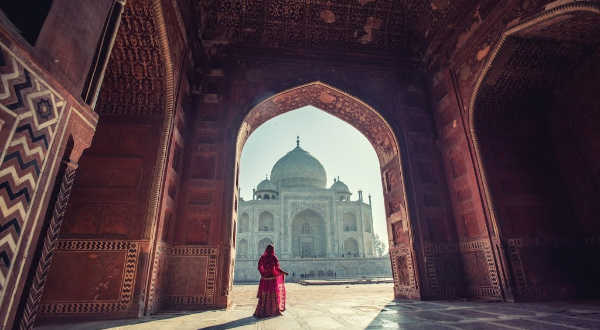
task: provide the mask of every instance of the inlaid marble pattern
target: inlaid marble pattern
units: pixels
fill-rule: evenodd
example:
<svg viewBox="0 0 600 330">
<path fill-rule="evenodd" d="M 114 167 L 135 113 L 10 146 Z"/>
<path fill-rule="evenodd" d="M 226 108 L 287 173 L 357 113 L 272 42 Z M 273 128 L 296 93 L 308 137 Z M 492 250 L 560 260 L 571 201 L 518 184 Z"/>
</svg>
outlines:
<svg viewBox="0 0 600 330">
<path fill-rule="evenodd" d="M 0 304 L 3 299 L 10 275 L 15 266 L 15 260 L 21 245 L 22 232 L 28 220 L 41 176 L 45 168 L 49 149 L 54 140 L 57 126 L 63 115 L 66 103 L 63 97 L 59 95 L 0 43 L 0 188 Z"/>
</svg>

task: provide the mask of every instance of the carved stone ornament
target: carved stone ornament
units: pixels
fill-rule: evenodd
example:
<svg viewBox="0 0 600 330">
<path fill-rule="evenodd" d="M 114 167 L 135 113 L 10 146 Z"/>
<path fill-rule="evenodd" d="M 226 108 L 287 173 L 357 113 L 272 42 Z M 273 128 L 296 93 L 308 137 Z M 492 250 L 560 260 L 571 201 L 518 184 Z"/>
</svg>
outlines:
<svg viewBox="0 0 600 330">
<path fill-rule="evenodd" d="M 382 167 L 391 161 L 399 152 L 396 137 L 389 125 L 381 115 L 367 104 L 354 97 L 321 82 L 315 82 L 284 91 L 265 100 L 252 109 L 245 119 L 238 137 L 244 142 L 252 131 L 268 120 L 280 114 L 309 105 L 314 106 L 347 122 L 364 134 L 374 147 Z"/>
</svg>

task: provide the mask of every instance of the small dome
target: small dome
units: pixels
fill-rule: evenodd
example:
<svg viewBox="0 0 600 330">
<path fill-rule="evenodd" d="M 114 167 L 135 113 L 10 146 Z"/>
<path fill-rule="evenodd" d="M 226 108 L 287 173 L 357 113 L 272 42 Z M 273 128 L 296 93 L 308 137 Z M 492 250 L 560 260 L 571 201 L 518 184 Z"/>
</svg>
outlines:
<svg viewBox="0 0 600 330">
<path fill-rule="evenodd" d="M 332 190 L 333 190 L 338 193 L 346 193 L 350 194 L 350 191 L 347 185 L 342 182 L 340 179 L 336 180 L 330 188 Z"/>
<path fill-rule="evenodd" d="M 309 187 L 326 188 L 326 173 L 324 168 L 320 162 L 308 152 L 301 148 L 298 140 L 296 148 L 295 148 L 277 161 L 273 167 L 271 173 L 271 180 L 274 185 L 278 187 Z"/>
<path fill-rule="evenodd" d="M 277 189 L 275 185 L 269 180 L 267 179 L 265 179 L 259 183 L 256 190 L 257 192 L 264 191 L 277 191 Z"/>
</svg>

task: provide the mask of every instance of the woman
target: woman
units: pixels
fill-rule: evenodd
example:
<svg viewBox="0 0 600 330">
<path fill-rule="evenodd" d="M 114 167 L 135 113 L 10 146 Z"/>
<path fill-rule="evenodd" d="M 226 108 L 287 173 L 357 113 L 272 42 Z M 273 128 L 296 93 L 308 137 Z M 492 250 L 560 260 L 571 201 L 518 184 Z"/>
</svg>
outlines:
<svg viewBox="0 0 600 330">
<path fill-rule="evenodd" d="M 285 280 L 284 276 L 289 274 L 280 269 L 278 259 L 275 255 L 273 245 L 269 244 L 260 258 L 258 264 L 258 270 L 261 275 L 257 296 L 258 300 L 258 304 L 255 311 L 254 316 L 258 318 L 281 315 L 285 308 L 285 300 L 286 296 L 285 289 Z"/>
</svg>

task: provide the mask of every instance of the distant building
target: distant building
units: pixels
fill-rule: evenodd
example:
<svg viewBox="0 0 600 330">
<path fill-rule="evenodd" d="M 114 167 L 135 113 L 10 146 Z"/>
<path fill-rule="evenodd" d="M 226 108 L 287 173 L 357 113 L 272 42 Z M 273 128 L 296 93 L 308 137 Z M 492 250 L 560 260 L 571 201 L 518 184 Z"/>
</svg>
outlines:
<svg viewBox="0 0 600 330">
<path fill-rule="evenodd" d="M 377 257 L 375 250 L 371 201 L 365 204 L 362 191 L 358 191 L 358 198 L 352 201 L 349 187 L 337 178 L 329 188 L 325 187 L 327 180 L 325 169 L 317 159 L 300 147 L 297 140 L 297 146 L 276 162 L 271 171 L 271 177 L 265 179 L 257 185 L 253 192 L 253 199 L 249 201 L 240 200 L 237 227 L 235 280 L 240 281 L 257 280 L 259 276 L 256 267 L 256 262 L 268 244 L 274 244 L 283 267 L 297 280 L 303 277 L 321 277 L 373 275 L 391 275 L 390 262 L 388 257 Z"/>
</svg>

